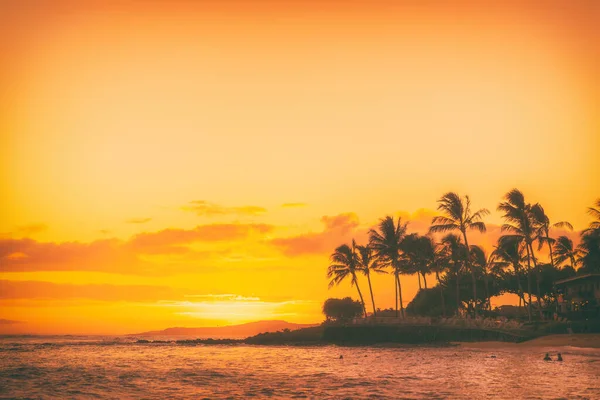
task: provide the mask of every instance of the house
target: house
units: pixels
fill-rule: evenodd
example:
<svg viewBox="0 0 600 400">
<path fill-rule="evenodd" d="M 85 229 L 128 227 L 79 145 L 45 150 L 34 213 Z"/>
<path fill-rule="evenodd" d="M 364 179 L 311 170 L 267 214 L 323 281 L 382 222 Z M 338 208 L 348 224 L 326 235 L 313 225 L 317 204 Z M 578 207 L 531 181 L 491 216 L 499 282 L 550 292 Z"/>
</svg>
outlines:
<svg viewBox="0 0 600 400">
<path fill-rule="evenodd" d="M 567 315 L 571 318 L 600 318 L 600 273 L 591 273 L 560 280 L 555 282 L 558 294 L 558 310 L 559 314 Z"/>
</svg>

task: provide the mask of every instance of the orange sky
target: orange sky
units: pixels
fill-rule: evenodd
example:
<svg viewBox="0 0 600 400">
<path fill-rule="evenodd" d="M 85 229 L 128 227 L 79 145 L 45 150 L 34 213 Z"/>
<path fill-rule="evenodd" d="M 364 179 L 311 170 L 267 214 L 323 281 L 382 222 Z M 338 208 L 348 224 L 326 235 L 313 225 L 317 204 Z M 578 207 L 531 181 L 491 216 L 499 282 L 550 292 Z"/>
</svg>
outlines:
<svg viewBox="0 0 600 400">
<path fill-rule="evenodd" d="M 297 322 L 319 322 L 321 302 L 329 296 L 355 295 L 347 285 L 327 291 L 327 257 L 336 245 L 355 237 L 364 243 L 368 229 L 386 214 L 400 214 L 413 220 L 413 230 L 426 231 L 438 198 L 449 189 L 470 195 L 475 206 L 494 210 L 504 193 L 516 186 L 532 201 L 541 201 L 553 221 L 570 220 L 578 230 L 587 225 L 585 210 L 600 194 L 600 135 L 600 9 L 595 1 L 501 2 L 493 5 L 464 1 L 349 1 L 82 2 L 33 0 L 0 4 L 0 286 L 0 332 L 61 333 L 125 333 L 176 326 L 216 325 L 274 318 Z M 376 301 L 380 307 L 393 306 L 393 281 L 385 276 L 375 278 Z M 488 246 L 498 237 L 499 214 L 491 213 L 491 234 L 473 239 Z M 416 278 L 404 278 L 406 303 L 417 292 Z"/>
</svg>

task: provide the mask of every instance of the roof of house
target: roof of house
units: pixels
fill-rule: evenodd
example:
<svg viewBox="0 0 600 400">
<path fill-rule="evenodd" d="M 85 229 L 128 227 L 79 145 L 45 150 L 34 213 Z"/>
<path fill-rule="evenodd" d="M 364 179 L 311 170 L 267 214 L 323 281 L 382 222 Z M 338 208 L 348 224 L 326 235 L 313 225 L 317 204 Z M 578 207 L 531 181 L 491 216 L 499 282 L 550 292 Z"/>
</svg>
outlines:
<svg viewBox="0 0 600 400">
<path fill-rule="evenodd" d="M 580 280 L 583 280 L 596 277 L 600 279 L 600 274 L 598 273 L 590 273 L 588 274 L 582 275 L 564 279 L 556 281 L 555 284 L 561 284 L 568 283 Z"/>
</svg>

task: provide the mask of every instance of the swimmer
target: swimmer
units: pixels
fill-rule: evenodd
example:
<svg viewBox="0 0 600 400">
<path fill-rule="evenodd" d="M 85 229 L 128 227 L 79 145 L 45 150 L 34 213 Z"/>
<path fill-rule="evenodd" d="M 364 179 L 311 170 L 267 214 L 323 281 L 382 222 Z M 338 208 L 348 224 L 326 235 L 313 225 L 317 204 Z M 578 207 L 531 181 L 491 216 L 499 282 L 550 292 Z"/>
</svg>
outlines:
<svg viewBox="0 0 600 400">
<path fill-rule="evenodd" d="M 562 353 L 558 353 L 557 357 L 557 361 L 563 361 L 561 354 Z"/>
<path fill-rule="evenodd" d="M 550 356 L 549 357 L 549 353 L 546 353 L 546 354 L 543 360 L 546 361 L 550 361 L 552 360 Z"/>
</svg>

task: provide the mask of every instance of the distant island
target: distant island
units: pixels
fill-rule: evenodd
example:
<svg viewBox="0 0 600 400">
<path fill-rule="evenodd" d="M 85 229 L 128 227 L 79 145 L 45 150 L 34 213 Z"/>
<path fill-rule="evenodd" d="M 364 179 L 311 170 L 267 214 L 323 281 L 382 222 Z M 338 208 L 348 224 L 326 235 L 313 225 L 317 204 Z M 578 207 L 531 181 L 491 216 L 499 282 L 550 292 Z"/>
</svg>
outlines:
<svg viewBox="0 0 600 400">
<path fill-rule="evenodd" d="M 288 330 L 295 330 L 317 326 L 319 324 L 302 324 L 292 323 L 281 320 L 262 320 L 243 324 L 226 326 L 210 327 L 173 327 L 162 330 L 143 332 L 126 336 L 141 336 L 145 337 L 168 336 L 172 336 L 191 337 L 201 339 L 241 339 L 267 332 L 274 332 Z"/>
</svg>

